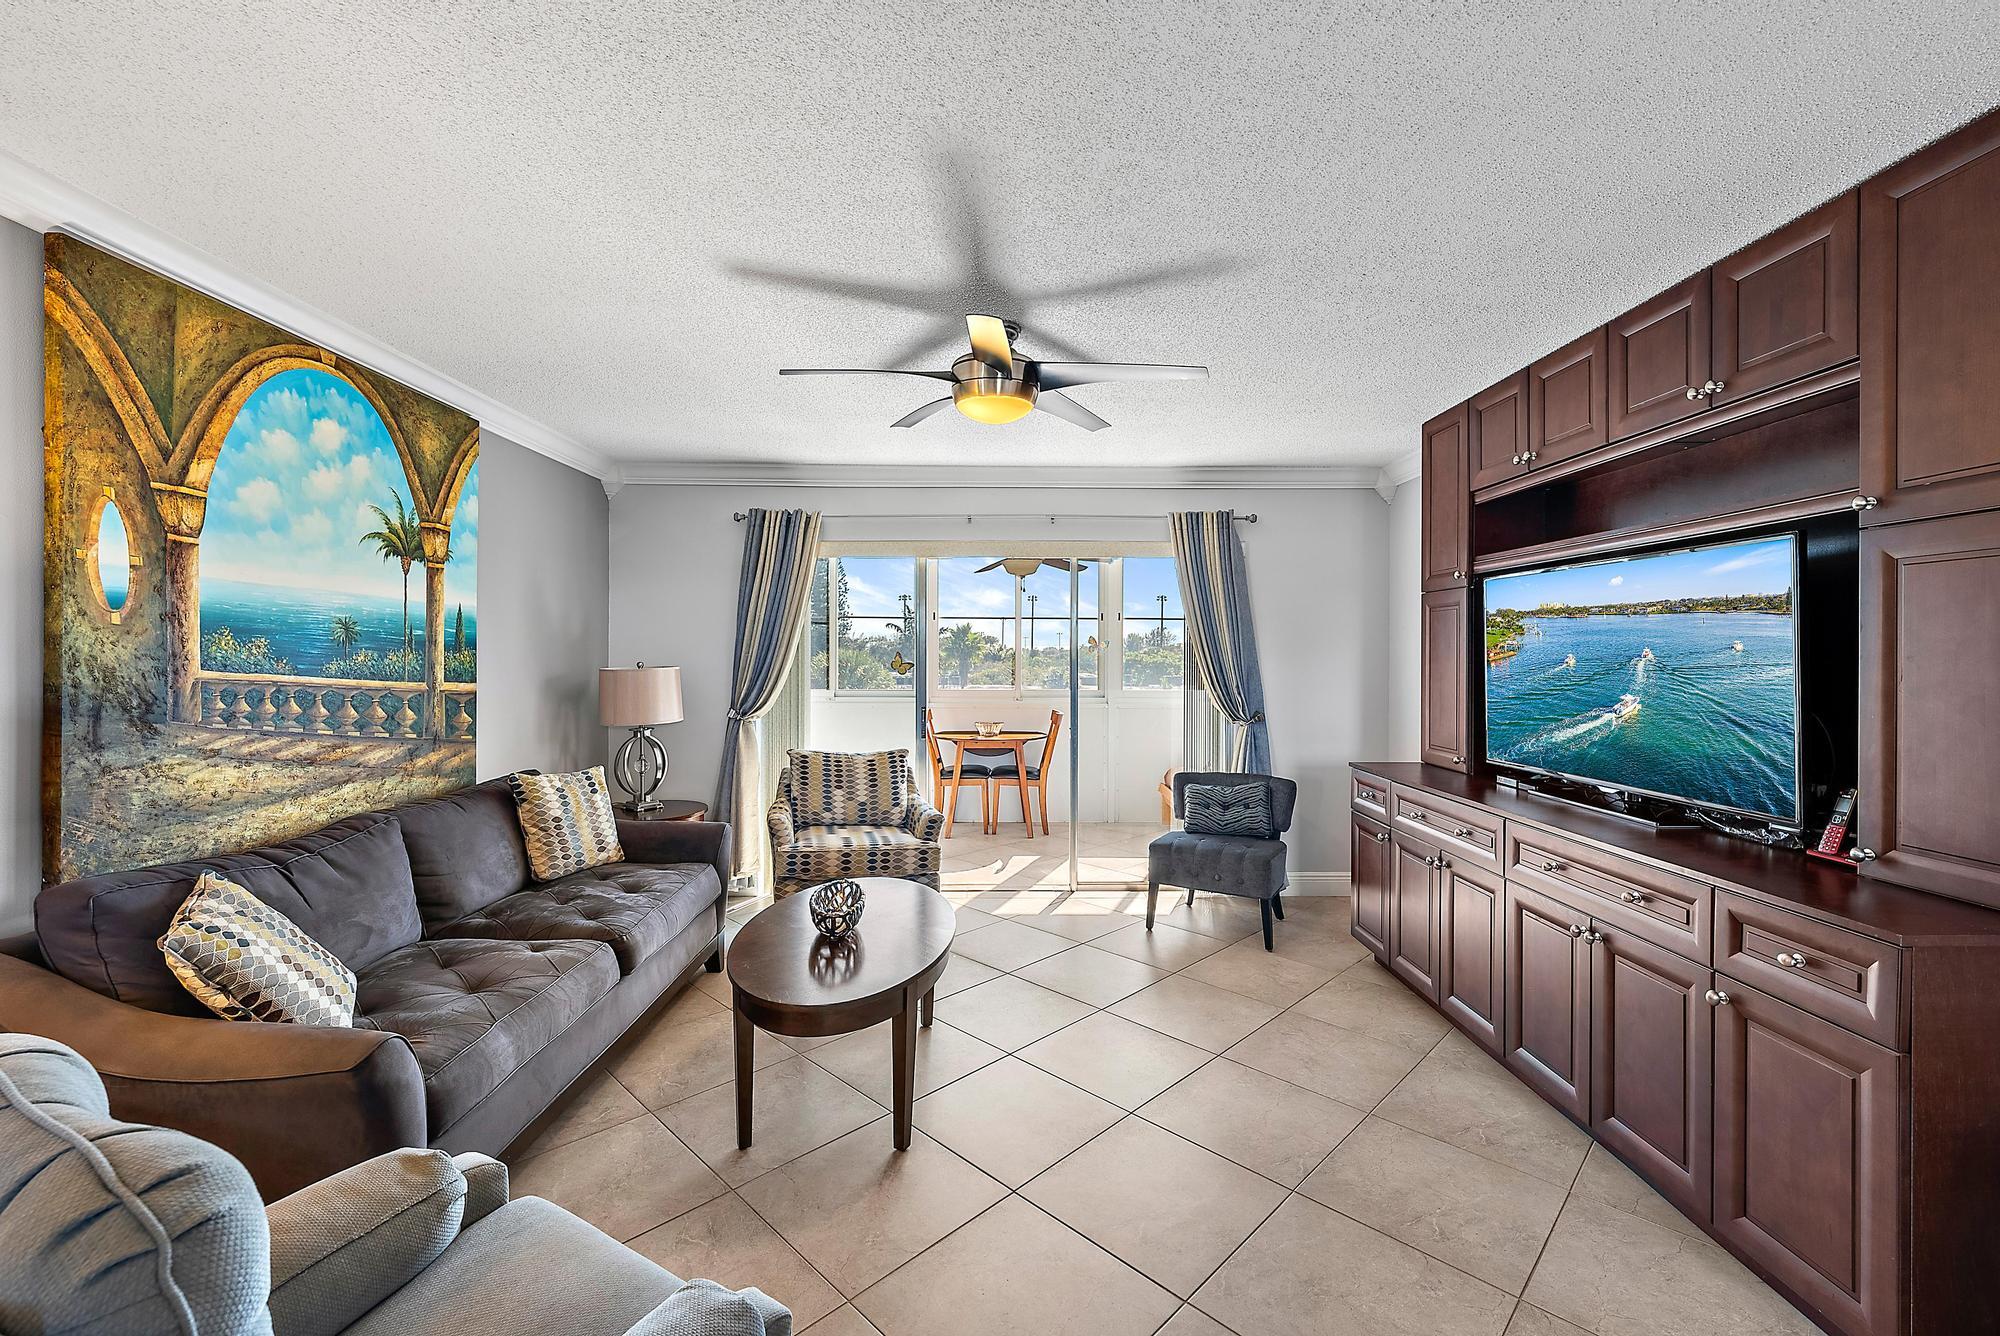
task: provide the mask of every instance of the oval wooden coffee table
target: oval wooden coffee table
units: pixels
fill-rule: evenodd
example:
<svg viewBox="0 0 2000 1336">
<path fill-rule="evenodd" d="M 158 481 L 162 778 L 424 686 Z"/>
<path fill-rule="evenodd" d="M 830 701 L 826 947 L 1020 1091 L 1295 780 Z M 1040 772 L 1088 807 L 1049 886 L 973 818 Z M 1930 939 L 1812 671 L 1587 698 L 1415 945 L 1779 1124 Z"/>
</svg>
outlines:
<svg viewBox="0 0 2000 1336">
<path fill-rule="evenodd" d="M 735 1074 L 739 1149 L 752 1144 L 753 1045 L 755 1028 L 793 1037 L 819 1037 L 861 1030 L 885 1020 L 893 1020 L 893 1140 L 898 1151 L 910 1146 L 917 1028 L 931 1025 L 935 985 L 947 965 L 955 923 L 952 905 L 934 889 L 900 878 L 858 878 L 866 897 L 861 923 L 847 939 L 835 943 L 819 935 L 809 914 L 810 890 L 802 890 L 758 912 L 738 931 L 727 951 L 726 966 L 733 997 Z"/>
</svg>

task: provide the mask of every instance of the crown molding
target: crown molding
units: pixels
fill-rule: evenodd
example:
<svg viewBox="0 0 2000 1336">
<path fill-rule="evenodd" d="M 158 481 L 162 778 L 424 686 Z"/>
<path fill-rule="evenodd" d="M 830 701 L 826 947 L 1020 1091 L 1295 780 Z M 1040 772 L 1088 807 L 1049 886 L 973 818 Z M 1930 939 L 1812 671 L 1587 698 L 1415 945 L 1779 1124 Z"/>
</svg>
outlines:
<svg viewBox="0 0 2000 1336">
<path fill-rule="evenodd" d="M 237 271 L 212 256 L 0 150 L 0 215 L 42 233 L 60 231 L 238 308 L 472 416 L 486 431 L 609 483 L 619 478 L 619 466 L 613 459 L 376 340 L 359 329 Z"/>
<path fill-rule="evenodd" d="M 1035 491 L 1089 489 L 1338 489 L 1378 487 L 1380 470 L 1372 466 L 1313 467 L 1239 466 L 1045 468 L 1014 465 L 837 465 L 742 462 L 626 461 L 621 470 L 622 484 L 734 487 L 744 486 L 889 489 L 942 488 L 1014 489 Z"/>
<path fill-rule="evenodd" d="M 1385 500 L 1393 500 L 1393 494 L 1400 485 L 1418 478 L 1421 474 L 1422 452 L 1420 447 L 1413 447 L 1408 451 L 1381 467 L 1375 486 Z"/>
</svg>

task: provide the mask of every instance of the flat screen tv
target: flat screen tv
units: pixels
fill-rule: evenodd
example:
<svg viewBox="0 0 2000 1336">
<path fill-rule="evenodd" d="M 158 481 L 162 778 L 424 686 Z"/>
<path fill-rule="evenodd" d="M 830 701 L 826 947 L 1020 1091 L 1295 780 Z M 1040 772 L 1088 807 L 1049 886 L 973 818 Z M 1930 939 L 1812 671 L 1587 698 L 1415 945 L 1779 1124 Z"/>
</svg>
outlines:
<svg viewBox="0 0 2000 1336">
<path fill-rule="evenodd" d="M 1483 586 L 1487 760 L 1492 764 L 1795 826 L 1801 825 L 1797 605 L 1798 536 L 1786 534 L 1653 554 L 1598 560 L 1488 577 Z"/>
</svg>

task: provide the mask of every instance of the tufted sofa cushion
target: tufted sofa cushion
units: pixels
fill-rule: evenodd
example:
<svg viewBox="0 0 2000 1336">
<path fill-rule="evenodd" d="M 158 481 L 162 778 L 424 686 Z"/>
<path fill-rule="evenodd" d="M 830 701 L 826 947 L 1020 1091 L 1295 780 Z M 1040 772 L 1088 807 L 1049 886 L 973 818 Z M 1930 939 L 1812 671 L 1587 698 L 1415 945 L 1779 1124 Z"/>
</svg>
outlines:
<svg viewBox="0 0 2000 1336">
<path fill-rule="evenodd" d="M 587 1012 L 617 984 L 620 975 L 613 951 L 603 942 L 440 939 L 413 944 L 390 954 L 359 975 L 355 1027 L 387 1030 L 405 1036 L 414 1051 L 424 1078 L 430 1127 L 435 1138 Z"/>
<path fill-rule="evenodd" d="M 629 974 L 721 899 L 721 885 L 713 867 L 707 864 L 656 866 L 621 862 L 601 865 L 512 894 L 479 911 L 434 930 L 434 937 L 545 941 L 562 939 L 605 942 L 613 948 L 622 974 Z"/>
<path fill-rule="evenodd" d="M 1195 887 L 1204 890 L 1268 900 L 1286 888 L 1286 845 L 1280 840 L 1176 831 L 1160 835 L 1149 844 L 1149 880 L 1156 884 Z"/>
<path fill-rule="evenodd" d="M 435 798 L 395 808 L 412 870 L 415 896 L 426 927 L 454 920 L 529 886 L 532 876 L 517 809 L 507 776 Z"/>
</svg>

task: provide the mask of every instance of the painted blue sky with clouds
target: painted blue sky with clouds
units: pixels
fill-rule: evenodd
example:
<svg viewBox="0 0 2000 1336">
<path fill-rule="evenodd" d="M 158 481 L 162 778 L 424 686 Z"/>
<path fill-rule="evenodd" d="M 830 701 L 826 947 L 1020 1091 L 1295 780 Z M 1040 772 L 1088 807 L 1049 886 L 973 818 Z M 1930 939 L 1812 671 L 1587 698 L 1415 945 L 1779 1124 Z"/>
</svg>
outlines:
<svg viewBox="0 0 2000 1336">
<path fill-rule="evenodd" d="M 371 404 L 341 378 L 316 369 L 297 369 L 276 375 L 251 394 L 229 430 L 211 481 L 201 541 L 202 578 L 401 598 L 401 567 L 360 543 L 361 535 L 379 526 L 370 503 L 394 512 L 397 497 L 410 504 L 410 491 L 388 431 Z M 452 545 L 455 559 L 446 567 L 446 603 L 476 607 L 478 469 L 474 466 L 454 515 Z M 412 571 L 413 603 L 422 600 L 421 572 Z"/>
<path fill-rule="evenodd" d="M 1594 605 L 1699 596 L 1778 593 L 1791 589 L 1794 538 L 1782 536 L 1680 552 L 1598 562 L 1566 569 L 1491 578 L 1486 582 L 1485 607 L 1528 611 L 1545 604 Z"/>
</svg>

